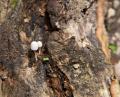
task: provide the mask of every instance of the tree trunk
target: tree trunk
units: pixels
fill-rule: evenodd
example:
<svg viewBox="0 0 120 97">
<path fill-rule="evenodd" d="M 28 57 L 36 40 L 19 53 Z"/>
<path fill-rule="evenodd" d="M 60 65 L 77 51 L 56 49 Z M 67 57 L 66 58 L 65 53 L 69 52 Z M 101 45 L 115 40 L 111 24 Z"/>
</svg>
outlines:
<svg viewBox="0 0 120 97">
<path fill-rule="evenodd" d="M 110 88 L 111 80 L 114 76 L 113 72 L 112 65 L 105 63 L 105 58 L 97 39 L 95 35 L 96 23 L 96 0 L 28 0 L 1 0 L 0 3 L 1 10 L 0 23 L 0 65 L 1 89 L 1 93 L 2 97 L 110 97 Z M 33 41 L 43 41 L 43 46 L 40 50 L 41 53 L 39 55 L 38 51 L 34 52 L 30 49 L 30 43 Z M 43 60 L 46 57 L 50 58 L 47 61 Z M 37 61 L 35 56 L 37 53 Z"/>
</svg>

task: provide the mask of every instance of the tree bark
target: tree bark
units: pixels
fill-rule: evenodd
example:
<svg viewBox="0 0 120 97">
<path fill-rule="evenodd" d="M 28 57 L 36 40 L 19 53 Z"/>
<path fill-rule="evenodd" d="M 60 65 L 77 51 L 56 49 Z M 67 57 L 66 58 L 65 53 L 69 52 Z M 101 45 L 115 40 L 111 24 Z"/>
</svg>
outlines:
<svg viewBox="0 0 120 97">
<path fill-rule="evenodd" d="M 96 23 L 96 0 L 35 0 L 30 0 L 32 1 L 24 0 L 10 0 L 6 1 L 2 0 L 0 2 L 1 9 L 0 26 L 0 67 L 1 87 L 2 97 L 110 97 L 110 88 L 111 80 L 114 76 L 112 65 L 105 63 L 105 57 L 102 51 L 99 43 L 95 35 Z M 30 49 L 30 43 L 33 41 L 39 41 L 39 40 L 43 42 L 43 46 L 40 50 L 42 54 L 38 54 L 38 51 L 34 52 Z M 44 57 L 48 57 L 50 61 L 44 62 L 43 60 Z M 35 53 L 37 53 L 37 61 L 35 58 Z M 7 12 L 3 14 L 3 9 Z M 7 6 L 7 10 L 3 7 Z"/>
</svg>

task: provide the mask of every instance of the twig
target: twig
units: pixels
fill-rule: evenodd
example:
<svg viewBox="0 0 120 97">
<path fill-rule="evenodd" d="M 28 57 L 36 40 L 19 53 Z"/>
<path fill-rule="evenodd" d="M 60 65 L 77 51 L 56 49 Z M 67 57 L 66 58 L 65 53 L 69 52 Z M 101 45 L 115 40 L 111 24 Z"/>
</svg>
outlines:
<svg viewBox="0 0 120 97">
<path fill-rule="evenodd" d="M 112 82 L 110 87 L 111 97 L 120 97 L 120 88 L 119 83 L 117 79 L 114 79 Z"/>
<path fill-rule="evenodd" d="M 106 59 L 105 59 L 107 63 L 110 63 L 110 51 L 108 47 L 109 43 L 108 40 L 108 36 L 105 28 L 104 21 L 104 15 L 105 11 L 104 13 L 105 7 L 105 0 L 98 0 L 97 9 L 97 26 L 96 35 L 98 39 L 101 44 L 103 52 L 104 52 L 105 56 Z"/>
</svg>

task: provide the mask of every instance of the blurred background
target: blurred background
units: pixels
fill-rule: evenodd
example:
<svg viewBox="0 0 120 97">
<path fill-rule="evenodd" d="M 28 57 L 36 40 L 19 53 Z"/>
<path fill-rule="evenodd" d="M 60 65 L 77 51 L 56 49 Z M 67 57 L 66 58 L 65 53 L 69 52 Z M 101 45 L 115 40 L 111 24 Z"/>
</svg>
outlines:
<svg viewBox="0 0 120 97">
<path fill-rule="evenodd" d="M 120 79 L 120 0 L 108 0 L 107 11 L 105 22 L 106 28 L 108 33 L 109 39 L 109 47 L 111 50 L 111 61 L 112 63 L 115 67 L 115 72 L 116 72 L 119 79 Z"/>
</svg>

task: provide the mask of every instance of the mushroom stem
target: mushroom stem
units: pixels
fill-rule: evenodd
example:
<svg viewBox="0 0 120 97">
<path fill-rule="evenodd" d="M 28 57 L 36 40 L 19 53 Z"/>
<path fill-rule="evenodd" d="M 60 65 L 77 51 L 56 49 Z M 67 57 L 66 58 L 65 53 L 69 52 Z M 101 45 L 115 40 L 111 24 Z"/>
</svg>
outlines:
<svg viewBox="0 0 120 97">
<path fill-rule="evenodd" d="M 37 56 L 37 52 L 33 52 L 35 53 L 35 60 L 37 61 L 38 60 Z"/>
<path fill-rule="evenodd" d="M 39 55 L 41 55 L 42 54 L 41 49 L 40 47 L 38 50 Z"/>
</svg>

